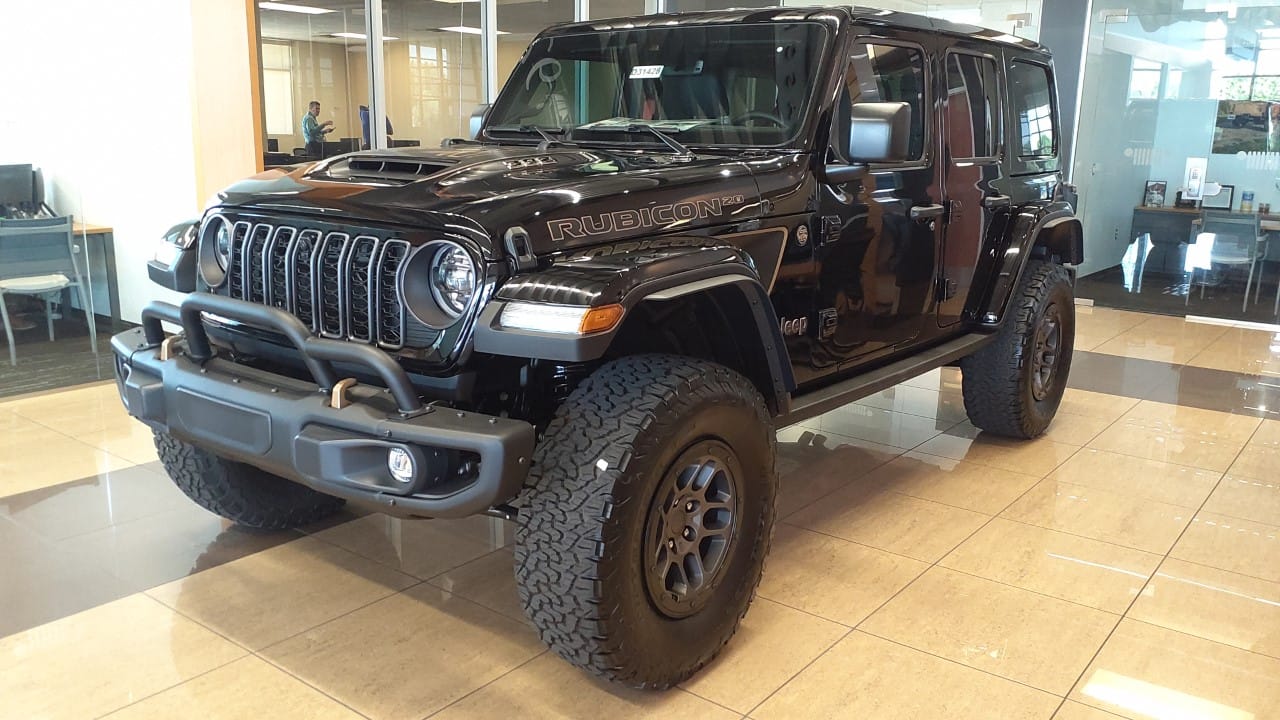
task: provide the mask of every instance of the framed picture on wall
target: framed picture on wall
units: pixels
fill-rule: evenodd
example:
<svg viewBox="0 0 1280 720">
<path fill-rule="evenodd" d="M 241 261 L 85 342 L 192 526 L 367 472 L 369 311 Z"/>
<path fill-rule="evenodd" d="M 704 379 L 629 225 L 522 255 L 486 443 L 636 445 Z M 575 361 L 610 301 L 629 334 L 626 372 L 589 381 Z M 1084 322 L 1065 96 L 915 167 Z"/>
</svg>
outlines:
<svg viewBox="0 0 1280 720">
<path fill-rule="evenodd" d="M 1201 202 L 1201 208 L 1208 209 L 1231 210 L 1234 206 L 1234 198 L 1235 186 L 1222 183 L 1220 192 L 1214 196 L 1205 195 Z"/>
<path fill-rule="evenodd" d="M 1167 188 L 1167 181 L 1148 181 L 1145 186 L 1144 190 L 1143 203 L 1143 207 L 1153 207 L 1157 208 L 1164 207 Z"/>
</svg>

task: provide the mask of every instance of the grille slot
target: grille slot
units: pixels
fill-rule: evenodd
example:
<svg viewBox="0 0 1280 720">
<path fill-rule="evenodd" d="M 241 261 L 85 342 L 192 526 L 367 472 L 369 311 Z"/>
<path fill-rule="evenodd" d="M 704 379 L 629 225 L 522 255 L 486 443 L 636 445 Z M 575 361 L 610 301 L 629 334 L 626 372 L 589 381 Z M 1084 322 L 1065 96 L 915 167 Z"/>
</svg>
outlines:
<svg viewBox="0 0 1280 720">
<path fill-rule="evenodd" d="M 313 256 L 321 238 L 321 232 L 309 228 L 300 232 L 287 254 L 287 264 L 290 269 L 289 281 L 292 301 L 291 311 L 308 327 L 315 329 L 315 313 L 314 300 L 315 294 L 313 278 Z"/>
<path fill-rule="evenodd" d="M 242 221 L 236 223 L 232 226 L 227 273 L 228 286 L 230 296 L 239 299 L 244 299 L 243 274 L 243 250 L 250 227 L 250 223 Z"/>
<path fill-rule="evenodd" d="M 218 291 L 235 298 L 268 305 L 290 312 L 320 336 L 380 345 L 387 350 L 400 350 L 409 339 L 413 347 L 428 347 L 434 342 L 437 331 L 421 332 L 403 307 L 399 290 L 399 275 L 413 248 L 408 241 L 397 238 L 384 239 L 370 234 L 350 235 L 346 233 L 265 222 L 238 221 L 232 224 L 231 251 L 226 283 Z"/>
<path fill-rule="evenodd" d="M 370 322 L 375 310 L 372 303 L 373 291 L 371 284 L 374 273 L 379 240 L 370 236 L 359 236 L 352 241 L 350 250 L 347 255 L 346 276 L 349 280 L 346 305 L 348 322 L 348 334 L 350 339 L 366 342 L 373 342 Z"/>
<path fill-rule="evenodd" d="M 389 348 L 398 348 L 404 346 L 405 336 L 405 311 L 397 291 L 399 270 L 409 255 L 410 245 L 404 240 L 388 240 L 383 246 L 379 255 L 374 279 L 378 343 Z"/>
<path fill-rule="evenodd" d="M 281 309 L 290 310 L 289 302 L 289 255 L 291 244 L 296 234 L 296 229 L 282 225 L 276 229 L 271 242 L 263 257 L 263 264 L 267 271 L 266 303 Z"/>
<path fill-rule="evenodd" d="M 341 338 L 345 336 L 346 325 L 344 309 L 346 297 L 349 291 L 349 280 L 343 271 L 350 237 L 343 233 L 331 232 L 326 236 L 314 259 L 316 286 L 317 329 L 322 336 Z"/>
<path fill-rule="evenodd" d="M 265 267 L 262 261 L 271 236 L 272 226 L 263 223 L 254 225 L 248 239 L 243 248 L 243 258 L 242 279 L 244 286 L 242 293 L 243 298 L 252 302 L 265 303 L 265 291 L 266 287 L 265 274 Z"/>
</svg>

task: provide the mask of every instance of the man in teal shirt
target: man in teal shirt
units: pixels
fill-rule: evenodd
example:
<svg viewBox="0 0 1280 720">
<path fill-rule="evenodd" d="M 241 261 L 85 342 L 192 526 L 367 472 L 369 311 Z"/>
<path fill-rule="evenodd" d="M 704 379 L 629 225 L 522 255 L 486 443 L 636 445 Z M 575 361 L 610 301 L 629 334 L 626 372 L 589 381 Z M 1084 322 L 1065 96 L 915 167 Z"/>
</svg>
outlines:
<svg viewBox="0 0 1280 720">
<path fill-rule="evenodd" d="M 318 116 L 320 112 L 320 105 L 319 101 L 314 100 L 309 103 L 309 108 L 302 120 L 302 130 L 307 154 L 312 157 L 319 158 L 323 156 L 323 146 L 324 136 L 334 130 L 334 124 L 332 120 L 318 121 Z"/>
</svg>

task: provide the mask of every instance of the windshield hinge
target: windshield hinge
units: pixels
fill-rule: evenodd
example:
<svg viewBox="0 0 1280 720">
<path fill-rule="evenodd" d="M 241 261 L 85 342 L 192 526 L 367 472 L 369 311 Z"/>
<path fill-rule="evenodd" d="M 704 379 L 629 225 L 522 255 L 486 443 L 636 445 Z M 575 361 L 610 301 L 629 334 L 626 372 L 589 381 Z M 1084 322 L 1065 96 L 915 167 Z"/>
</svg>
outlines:
<svg viewBox="0 0 1280 720">
<path fill-rule="evenodd" d="M 504 244 L 513 265 L 512 272 L 519 272 L 533 269 L 537 264 L 537 259 L 533 251 L 528 233 L 522 226 L 513 226 L 507 230 L 504 236 Z"/>
</svg>

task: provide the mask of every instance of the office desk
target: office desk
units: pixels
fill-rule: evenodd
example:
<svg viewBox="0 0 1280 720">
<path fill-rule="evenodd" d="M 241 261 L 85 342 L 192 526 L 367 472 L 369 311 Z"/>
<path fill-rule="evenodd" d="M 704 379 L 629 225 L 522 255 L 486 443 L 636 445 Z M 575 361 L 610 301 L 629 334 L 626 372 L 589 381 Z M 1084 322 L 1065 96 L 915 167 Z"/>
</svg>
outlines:
<svg viewBox="0 0 1280 720">
<path fill-rule="evenodd" d="M 73 222 L 73 235 L 77 238 L 84 238 L 86 245 L 86 265 L 92 264 L 94 258 L 90 253 L 95 244 L 101 248 L 103 264 L 105 271 L 108 295 L 110 317 L 114 326 L 121 322 L 120 304 L 114 247 L 113 227 L 77 222 Z M 92 292 L 92 277 L 90 272 L 88 292 Z"/>
</svg>

